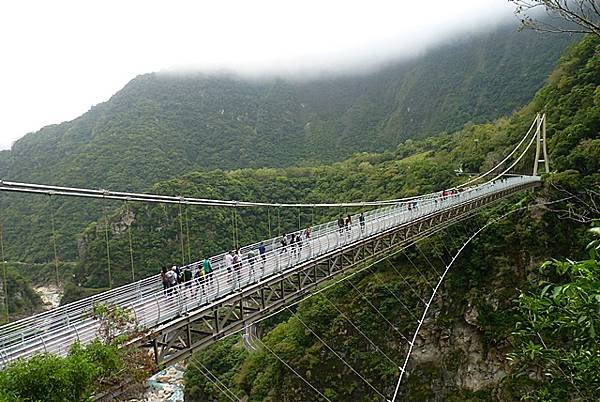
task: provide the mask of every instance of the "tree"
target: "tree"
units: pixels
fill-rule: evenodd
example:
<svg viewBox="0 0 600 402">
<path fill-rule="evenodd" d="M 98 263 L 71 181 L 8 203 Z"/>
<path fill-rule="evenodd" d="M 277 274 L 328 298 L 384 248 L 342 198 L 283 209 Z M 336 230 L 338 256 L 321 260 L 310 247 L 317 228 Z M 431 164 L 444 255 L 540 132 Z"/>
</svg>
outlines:
<svg viewBox="0 0 600 402">
<path fill-rule="evenodd" d="M 546 32 L 589 33 L 600 36 L 600 3 L 596 0 L 508 0 L 517 6 L 515 13 L 521 20 L 523 27 Z M 550 19 L 541 19 L 534 15 L 540 8 L 544 8 Z M 560 20 L 568 22 L 567 26 L 560 24 Z"/>
</svg>

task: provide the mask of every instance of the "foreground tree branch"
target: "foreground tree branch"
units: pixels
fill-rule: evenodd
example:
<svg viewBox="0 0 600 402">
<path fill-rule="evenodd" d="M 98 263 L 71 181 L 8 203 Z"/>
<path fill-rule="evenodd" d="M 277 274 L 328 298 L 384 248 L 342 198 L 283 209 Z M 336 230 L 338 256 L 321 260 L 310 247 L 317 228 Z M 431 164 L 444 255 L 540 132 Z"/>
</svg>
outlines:
<svg viewBox="0 0 600 402">
<path fill-rule="evenodd" d="M 544 32 L 571 33 L 589 33 L 600 36 L 600 0 L 508 0 L 516 6 L 515 14 L 519 17 L 524 28 L 528 28 Z M 545 9 L 546 13 L 550 17 L 550 20 L 543 20 L 533 15 L 540 9 Z M 566 21 L 567 25 L 556 24 L 551 21 Z"/>
<path fill-rule="evenodd" d="M 596 191 L 588 189 L 575 193 L 566 189 L 562 186 L 551 182 L 552 187 L 558 192 L 567 196 L 566 201 L 553 208 L 548 208 L 548 210 L 556 214 L 559 219 L 566 219 L 581 223 L 588 224 L 600 219 L 600 194 Z"/>
</svg>

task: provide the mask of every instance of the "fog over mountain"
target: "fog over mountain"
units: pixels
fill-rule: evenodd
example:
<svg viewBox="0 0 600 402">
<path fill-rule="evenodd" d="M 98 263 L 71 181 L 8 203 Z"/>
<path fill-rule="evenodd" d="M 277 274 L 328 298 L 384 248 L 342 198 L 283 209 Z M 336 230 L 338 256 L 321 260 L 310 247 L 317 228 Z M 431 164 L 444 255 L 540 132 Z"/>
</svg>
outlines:
<svg viewBox="0 0 600 402">
<path fill-rule="evenodd" d="M 180 72 L 225 70 L 252 77 L 276 74 L 304 78 L 324 74 L 345 74 L 366 71 L 392 60 L 414 57 L 434 44 L 494 26 L 511 18 L 512 8 L 503 0 L 460 0 L 451 2 L 441 0 L 418 3 L 378 1 L 365 2 L 329 1 L 278 2 L 274 1 L 181 3 L 169 8 L 157 1 L 106 2 L 93 4 L 71 1 L 37 4 L 34 13 L 26 3 L 7 2 L 0 5 L 0 36 L 12 39 L 3 43 L 4 62 L 0 67 L 0 107 L 3 111 L 0 127 L 0 149 L 7 149 L 14 140 L 43 126 L 75 118 L 93 105 L 106 100 L 137 75 L 154 71 Z"/>
</svg>

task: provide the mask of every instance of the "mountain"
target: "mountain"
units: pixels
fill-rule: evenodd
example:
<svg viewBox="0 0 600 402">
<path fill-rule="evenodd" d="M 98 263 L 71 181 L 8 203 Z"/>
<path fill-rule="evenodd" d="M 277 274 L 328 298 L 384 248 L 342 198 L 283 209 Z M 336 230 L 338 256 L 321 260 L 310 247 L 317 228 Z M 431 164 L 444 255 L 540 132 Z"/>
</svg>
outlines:
<svg viewBox="0 0 600 402">
<path fill-rule="evenodd" d="M 540 87 L 561 53 L 573 40 L 567 37 L 549 37 L 531 32 L 517 32 L 513 26 L 504 26 L 493 31 L 461 39 L 435 48 L 417 59 L 390 64 L 368 74 L 307 80 L 272 78 L 249 80 L 229 75 L 207 74 L 184 75 L 152 73 L 135 78 L 108 101 L 93 107 L 85 114 L 72 121 L 46 127 L 17 141 L 10 151 L 0 152 L 0 166 L 2 179 L 61 185 L 143 191 L 154 182 L 199 169 L 230 169 L 247 167 L 309 165 L 341 160 L 358 151 L 381 151 L 392 148 L 406 139 L 426 136 L 458 129 L 468 122 L 483 122 L 511 112 L 526 102 Z M 101 203 L 2 194 L 0 200 L 6 215 L 7 254 L 18 261 L 46 262 L 54 257 L 51 242 L 51 213 L 55 214 L 59 259 L 71 260 L 77 257 L 76 239 L 86 223 L 103 214 Z"/>
</svg>

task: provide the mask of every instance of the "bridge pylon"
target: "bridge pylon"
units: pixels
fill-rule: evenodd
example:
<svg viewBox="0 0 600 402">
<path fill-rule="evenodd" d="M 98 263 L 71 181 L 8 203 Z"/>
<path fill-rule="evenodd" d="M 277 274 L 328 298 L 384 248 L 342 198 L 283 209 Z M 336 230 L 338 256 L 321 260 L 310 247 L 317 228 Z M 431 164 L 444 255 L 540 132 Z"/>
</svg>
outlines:
<svg viewBox="0 0 600 402">
<path fill-rule="evenodd" d="M 543 163 L 544 167 L 545 173 L 549 173 L 549 159 L 547 151 L 546 123 L 546 113 L 540 114 L 536 115 L 536 150 L 534 163 L 533 170 L 533 176 L 538 176 L 539 165 Z"/>
</svg>

